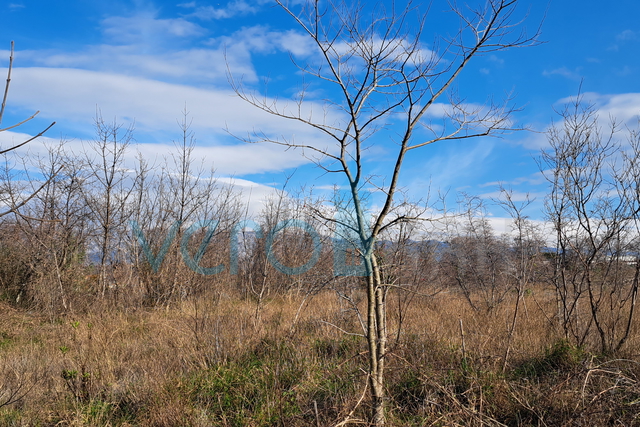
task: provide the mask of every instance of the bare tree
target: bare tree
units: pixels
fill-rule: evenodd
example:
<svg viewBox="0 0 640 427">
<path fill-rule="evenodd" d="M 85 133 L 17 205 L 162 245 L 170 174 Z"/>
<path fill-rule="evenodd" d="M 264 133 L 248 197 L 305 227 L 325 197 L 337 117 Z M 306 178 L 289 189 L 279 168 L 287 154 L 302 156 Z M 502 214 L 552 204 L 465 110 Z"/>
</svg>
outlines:
<svg viewBox="0 0 640 427">
<path fill-rule="evenodd" d="M 536 265 L 542 244 L 542 240 L 534 224 L 526 215 L 524 211 L 534 201 L 527 195 L 523 201 L 517 201 L 512 191 L 501 186 L 500 189 L 502 198 L 498 202 L 512 219 L 512 230 L 515 234 L 511 252 L 512 256 L 512 267 L 509 272 L 513 283 L 512 287 L 516 292 L 516 301 L 507 340 L 502 369 L 504 373 L 507 366 L 514 334 L 516 329 L 521 304 L 524 304 L 524 297 L 526 289 L 533 283 L 536 275 Z"/>
<path fill-rule="evenodd" d="M 599 125 L 597 110 L 579 96 L 561 112 L 562 123 L 551 128 L 548 137 L 551 147 L 542 153 L 541 167 L 551 186 L 551 192 L 546 204 L 547 214 L 555 229 L 556 237 L 553 274 L 550 279 L 556 290 L 558 306 L 558 316 L 566 337 L 572 339 L 578 345 L 586 344 L 595 330 L 602 352 L 618 351 L 627 340 L 635 310 L 638 287 L 638 238 L 637 217 L 640 212 L 638 193 L 640 178 L 638 158 L 640 147 L 637 131 L 629 131 L 627 148 L 619 140 L 619 127 L 613 119 L 606 131 Z"/>
<path fill-rule="evenodd" d="M 509 244 L 502 239 L 496 236 L 488 220 L 485 207 L 480 199 L 476 197 L 465 196 L 461 204 L 464 214 L 457 218 L 453 218 L 453 229 L 447 232 L 451 238 L 446 248 L 441 266 L 455 282 L 471 307 L 475 310 L 484 310 L 490 312 L 503 302 L 508 294 L 510 287 L 506 271 L 509 254 Z"/>
<path fill-rule="evenodd" d="M 237 194 L 234 194 L 230 187 L 222 184 L 215 177 L 213 168 L 205 170 L 202 162 L 197 163 L 194 154 L 196 139 L 194 134 L 190 129 L 192 123 L 185 105 L 182 119 L 179 123 L 181 134 L 181 139 L 174 142 L 176 152 L 172 156 L 173 165 L 169 167 L 171 171 L 167 176 L 168 190 L 167 195 L 169 202 L 170 216 L 177 225 L 175 253 L 176 259 L 185 254 L 189 257 L 188 252 L 183 252 L 182 240 L 189 237 L 189 228 L 184 227 L 186 223 L 201 224 L 214 218 L 217 222 L 206 227 L 210 234 L 206 241 L 221 235 L 231 228 L 232 218 L 237 218 L 238 212 Z M 188 270 L 184 264 L 180 267 L 174 266 L 171 276 L 171 282 L 167 297 L 171 298 L 178 294 L 183 297 L 194 291 L 197 274 L 198 266 L 192 265 Z"/>
<path fill-rule="evenodd" d="M 67 311 L 72 305 L 70 294 L 71 285 L 77 277 L 77 267 L 83 263 L 88 241 L 92 213 L 88 209 L 83 195 L 84 171 L 84 163 L 69 157 L 62 144 L 49 147 L 46 156 L 31 156 L 25 160 L 24 169 L 35 169 L 39 179 L 29 178 L 29 185 L 24 191 L 36 193 L 32 200 L 16 213 L 16 222 L 22 236 L 26 236 L 24 251 L 28 256 L 35 272 L 30 284 L 25 283 L 20 296 L 42 307 L 47 307 L 52 316 L 61 307 Z M 46 184 L 41 187 L 43 180 Z"/>
<path fill-rule="evenodd" d="M 133 238 L 143 243 L 144 251 L 148 262 L 146 266 L 141 263 L 137 247 L 131 254 L 137 260 L 140 279 L 146 288 L 148 302 L 155 305 L 166 304 L 179 297 L 183 299 L 195 292 L 203 290 L 201 284 L 208 281 L 205 277 L 214 275 L 213 269 L 223 271 L 222 260 L 223 252 L 212 250 L 212 240 L 221 244 L 222 240 L 227 240 L 233 221 L 240 216 L 240 204 L 237 192 L 233 191 L 233 186 L 225 184 L 215 177 L 213 169 L 205 170 L 202 163 L 197 163 L 194 154 L 196 139 L 190 128 L 189 112 L 185 108 L 182 120 L 178 122 L 182 139 L 174 142 L 175 150 L 170 161 L 166 159 L 159 173 L 152 174 L 152 170 L 141 160 L 138 167 L 139 185 L 135 196 Z M 209 262 L 214 262 L 214 267 L 202 267 Z M 198 238 L 202 238 L 199 244 L 194 244 Z M 207 230 L 204 234 L 199 232 Z"/>
<path fill-rule="evenodd" d="M 231 79 L 234 90 L 243 100 L 273 115 L 305 124 L 320 132 L 329 143 L 321 145 L 258 133 L 245 139 L 251 142 L 265 141 L 299 149 L 326 172 L 340 174 L 348 187 L 349 205 L 356 222 L 344 225 L 352 229 L 359 237 L 358 248 L 364 261 L 366 273 L 367 312 L 364 334 L 368 343 L 369 355 L 368 377 L 372 401 L 372 420 L 377 427 L 385 424 L 385 397 L 384 376 L 387 351 L 386 286 L 383 282 L 378 261 L 374 252 L 377 238 L 382 231 L 397 224 L 415 219 L 407 215 L 394 215 L 394 198 L 400 184 L 400 175 L 405 159 L 419 149 L 436 142 L 458 140 L 498 134 L 513 127 L 509 117 L 513 109 L 508 102 L 498 105 L 491 102 L 481 107 L 469 105 L 455 95 L 452 85 L 475 56 L 536 43 L 535 37 L 515 30 L 520 22 L 514 19 L 518 0 L 490 0 L 475 8 L 451 3 L 451 10 L 460 19 L 452 37 L 436 38 L 432 45 L 423 31 L 427 28 L 427 15 L 410 3 L 403 7 L 381 3 L 370 4 L 341 1 L 308 1 L 301 3 L 275 0 L 312 42 L 315 54 L 307 64 L 296 64 L 302 72 L 326 89 L 325 110 L 318 115 L 305 102 L 308 94 L 302 89 L 292 107 L 247 91 L 239 81 Z M 377 179 L 366 170 L 367 148 L 374 144 L 384 144 L 393 163 L 388 174 Z M 378 189 L 381 195 L 380 205 L 368 222 L 363 196 L 367 187 Z M 439 122 L 434 124 L 427 113 L 441 106 L 443 113 Z M 431 51 L 426 46 L 442 47 Z M 445 104 L 440 103 L 441 98 L 448 98 Z"/>
<path fill-rule="evenodd" d="M 6 191 L 10 185 L 6 184 L 0 194 L 0 201 L 7 206 L 6 210 L 0 213 L 0 217 L 16 211 L 25 205 L 42 189 L 47 185 L 46 181 L 32 192 L 27 194 L 16 193 L 12 191 Z M 14 43 L 12 40 L 11 46 L 6 83 L 0 109 L 0 125 L 1 125 L 5 110 L 10 86 L 14 55 Z M 0 156 L 11 152 L 35 140 L 46 133 L 51 127 L 55 125 L 53 121 L 51 124 L 34 136 L 23 141 L 8 148 L 0 149 Z M 33 115 L 19 122 L 4 128 L 0 128 L 0 132 L 4 132 L 18 127 L 34 119 L 40 113 L 37 110 Z"/>
<path fill-rule="evenodd" d="M 124 128 L 116 123 L 106 123 L 99 114 L 95 120 L 96 136 L 84 153 L 88 172 L 86 178 L 88 182 L 83 186 L 86 203 L 92 211 L 96 230 L 93 237 L 100 256 L 99 263 L 99 287 L 103 298 L 108 288 L 112 285 L 112 280 L 109 276 L 109 267 L 123 260 L 119 253 L 125 228 L 131 213 L 128 204 L 129 199 L 135 187 L 136 179 L 130 175 L 124 164 L 126 152 L 133 138 L 133 127 Z M 116 294 L 117 298 L 117 285 L 115 285 Z"/>
<path fill-rule="evenodd" d="M 39 159 L 16 156 L 16 150 L 37 139 L 50 129 L 55 123 L 54 121 L 37 134 L 7 148 L 0 148 L 0 154 L 5 158 L 0 175 L 0 204 L 3 208 L 0 212 L 0 217 L 5 217 L 11 213 L 15 214 L 15 220 L 5 225 L 14 230 L 21 236 L 15 239 L 13 243 L 21 242 L 24 250 L 32 244 L 23 240 L 26 223 L 20 220 L 35 221 L 42 221 L 43 217 L 24 217 L 24 211 L 30 209 L 29 204 L 33 203 L 38 204 L 36 197 L 56 186 L 54 180 L 63 167 L 63 163 L 56 161 L 53 169 L 46 168 L 42 169 L 44 179 L 31 179 L 28 172 L 29 166 L 38 165 Z M 6 82 L 0 108 L 0 125 L 4 117 L 10 87 L 14 56 L 14 43 L 12 40 Z M 37 111 L 27 118 L 7 127 L 0 128 L 0 132 L 5 132 L 18 128 L 34 119 L 40 113 Z M 15 300 L 17 302 L 26 300 L 28 289 L 26 281 L 20 281 Z M 30 266 L 28 270 L 35 273 L 38 262 L 27 255 L 28 251 L 23 250 L 21 255 L 26 257 Z M 67 306 L 63 291 L 61 290 L 62 305 L 66 310 Z M 16 160 L 22 163 L 23 169 L 15 167 Z M 35 228 L 44 228 L 45 224 L 41 223 Z M 59 264 L 55 263 L 56 271 Z M 28 274 L 30 277 L 36 274 Z"/>
</svg>

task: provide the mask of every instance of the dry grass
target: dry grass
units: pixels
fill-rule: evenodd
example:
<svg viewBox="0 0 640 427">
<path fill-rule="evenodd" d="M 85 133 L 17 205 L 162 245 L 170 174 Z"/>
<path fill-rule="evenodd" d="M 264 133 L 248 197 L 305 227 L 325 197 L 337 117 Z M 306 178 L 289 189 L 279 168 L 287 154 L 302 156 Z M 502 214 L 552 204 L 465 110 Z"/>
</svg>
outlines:
<svg viewBox="0 0 640 427">
<path fill-rule="evenodd" d="M 0 425 L 13 426 L 200 426 L 335 425 L 348 418 L 358 421 L 367 417 L 367 398 L 358 403 L 365 389 L 366 346 L 361 338 L 346 334 L 361 332 L 353 310 L 332 292 L 327 291 L 305 300 L 303 295 L 288 295 L 269 299 L 256 311 L 256 302 L 221 292 L 167 308 L 118 310 L 96 304 L 89 312 L 50 319 L 37 313 L 17 310 L 3 303 L 0 308 Z M 433 297 L 416 297 L 408 307 L 399 306 L 398 295 L 389 295 L 390 350 L 387 375 L 391 425 L 630 425 L 638 422 L 640 399 L 638 355 L 629 350 L 624 359 L 604 359 L 563 341 L 550 320 L 553 304 L 542 290 L 525 297 L 512 343 L 511 357 L 504 373 L 502 369 L 514 300 L 507 302 L 490 312 L 475 312 L 456 293 L 441 293 Z M 635 333 L 627 349 L 637 349 L 639 336 Z M 396 332 L 402 318 L 401 334 Z"/>
</svg>

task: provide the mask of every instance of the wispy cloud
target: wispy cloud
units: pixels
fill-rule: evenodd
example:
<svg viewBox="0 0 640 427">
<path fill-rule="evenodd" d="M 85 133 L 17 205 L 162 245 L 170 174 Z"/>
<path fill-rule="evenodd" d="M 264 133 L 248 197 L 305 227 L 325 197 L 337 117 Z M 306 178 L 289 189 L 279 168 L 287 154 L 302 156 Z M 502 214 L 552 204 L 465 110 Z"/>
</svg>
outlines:
<svg viewBox="0 0 640 427">
<path fill-rule="evenodd" d="M 580 73 L 580 66 L 575 70 L 571 70 L 564 66 L 562 67 L 551 70 L 544 70 L 542 74 L 546 77 L 550 77 L 556 75 L 564 77 L 573 80 L 580 80 L 582 77 Z"/>
<path fill-rule="evenodd" d="M 626 65 L 621 68 L 619 68 L 614 71 L 617 75 L 622 76 L 627 76 L 633 74 L 633 70 L 630 66 Z"/>
<path fill-rule="evenodd" d="M 272 53 L 276 51 L 280 51 L 289 52 L 296 56 L 308 56 L 316 52 L 315 46 L 308 36 L 294 30 L 276 31 L 262 25 L 257 25 L 250 27 L 246 27 L 228 36 L 217 37 L 209 40 L 207 44 L 213 46 L 224 46 L 227 52 L 263 53 Z"/>
<path fill-rule="evenodd" d="M 205 34 L 206 30 L 200 26 L 183 18 L 165 19 L 161 19 L 157 18 L 156 13 L 152 11 L 150 12 L 140 12 L 133 16 L 114 16 L 105 18 L 102 22 L 103 30 L 104 34 L 114 42 L 126 44 L 144 44 L 150 47 L 161 45 L 169 37 L 177 37 L 181 38 L 199 36 Z"/>
<path fill-rule="evenodd" d="M 628 29 L 616 34 L 615 40 L 616 42 L 610 46 L 609 46 L 608 50 L 613 51 L 619 51 L 622 45 L 626 44 L 624 43 L 640 40 L 640 35 L 638 32 Z"/>
<path fill-rule="evenodd" d="M 542 172 L 537 172 L 528 176 L 520 177 L 511 180 L 505 181 L 496 181 L 488 182 L 483 184 L 479 184 L 480 188 L 490 187 L 505 186 L 531 185 L 539 185 L 547 182 Z"/>
<path fill-rule="evenodd" d="M 505 63 L 504 59 L 497 56 L 498 55 L 492 54 L 487 57 L 489 61 L 499 66 L 503 66 Z"/>
<path fill-rule="evenodd" d="M 484 163 L 494 150 L 495 142 L 488 139 L 483 139 L 466 146 L 463 151 L 453 151 L 449 148 L 445 149 L 438 155 L 432 157 L 422 165 L 421 170 L 428 172 L 429 176 L 423 176 L 415 180 L 410 186 L 418 188 L 430 187 L 436 191 L 444 191 L 450 188 L 456 188 L 463 184 L 467 184 L 471 180 L 484 172 L 483 167 Z M 429 184 L 426 180 L 430 180 Z"/>
<path fill-rule="evenodd" d="M 621 41 L 625 41 L 638 40 L 638 33 L 632 30 L 627 29 L 616 35 L 616 40 Z"/>
<path fill-rule="evenodd" d="M 194 11 L 186 16 L 208 21 L 209 20 L 214 20 L 225 19 L 241 15 L 254 14 L 259 10 L 256 6 L 257 1 L 252 4 L 243 0 L 235 0 L 228 3 L 223 7 L 216 7 L 209 5 L 203 6 L 199 6 L 194 2 L 181 4 L 180 6 L 194 9 Z"/>
<path fill-rule="evenodd" d="M 546 195 L 546 193 L 540 192 L 531 192 L 515 191 L 511 191 L 510 197 L 513 202 L 524 202 L 536 200 L 544 198 Z M 481 194 L 478 197 L 485 199 L 492 200 L 501 200 L 505 198 L 503 193 L 498 190 L 490 192 Z"/>
<path fill-rule="evenodd" d="M 128 46 L 100 45 L 89 47 L 79 52 L 67 52 L 40 50 L 36 51 L 20 51 L 20 57 L 23 63 L 27 62 L 36 65 L 55 68 L 75 68 L 119 74 L 132 75 L 171 81 L 183 81 L 187 79 L 193 83 L 204 82 L 211 83 L 226 83 L 227 65 L 243 75 L 250 81 L 256 80 L 255 72 L 247 53 L 236 50 L 227 53 L 226 57 L 222 48 L 194 48 L 154 53 L 146 53 L 136 46 Z"/>
</svg>

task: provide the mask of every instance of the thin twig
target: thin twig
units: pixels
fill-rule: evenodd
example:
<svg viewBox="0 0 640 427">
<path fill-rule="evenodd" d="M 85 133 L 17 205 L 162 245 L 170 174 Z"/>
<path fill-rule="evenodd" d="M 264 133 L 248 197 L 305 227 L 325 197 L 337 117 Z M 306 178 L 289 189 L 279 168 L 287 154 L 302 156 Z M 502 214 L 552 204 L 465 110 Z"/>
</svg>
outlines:
<svg viewBox="0 0 640 427">
<path fill-rule="evenodd" d="M 11 41 L 11 46 L 9 62 L 8 71 L 4 93 L 2 104 L 0 108 L 0 124 L 2 121 L 3 115 L 5 110 L 6 102 L 8 94 L 11 78 L 11 73 L 13 64 L 14 52 L 14 41 Z"/>
</svg>

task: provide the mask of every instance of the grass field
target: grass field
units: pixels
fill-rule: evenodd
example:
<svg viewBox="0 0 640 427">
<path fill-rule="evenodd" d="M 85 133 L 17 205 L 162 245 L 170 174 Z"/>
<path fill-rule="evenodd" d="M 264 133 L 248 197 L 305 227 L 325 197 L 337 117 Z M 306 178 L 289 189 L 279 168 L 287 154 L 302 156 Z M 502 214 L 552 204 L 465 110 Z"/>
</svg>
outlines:
<svg viewBox="0 0 640 427">
<path fill-rule="evenodd" d="M 0 426 L 289 426 L 363 425 L 368 413 L 365 340 L 357 335 L 361 330 L 353 310 L 332 292 L 325 291 L 310 298 L 293 294 L 270 299 L 257 308 L 255 301 L 220 292 L 165 308 L 120 310 L 98 303 L 81 313 L 54 318 L 2 304 L 0 315 Z M 640 425 L 639 349 L 637 324 L 625 354 L 604 357 L 567 342 L 553 324 L 553 294 L 541 289 L 526 293 L 506 364 L 505 357 L 514 301 L 506 302 L 490 312 L 471 310 L 465 300 L 454 292 L 414 297 L 408 306 L 400 295 L 390 293 L 388 304 L 390 331 L 387 379 L 389 423 L 397 426 L 588 425 Z"/>
</svg>

